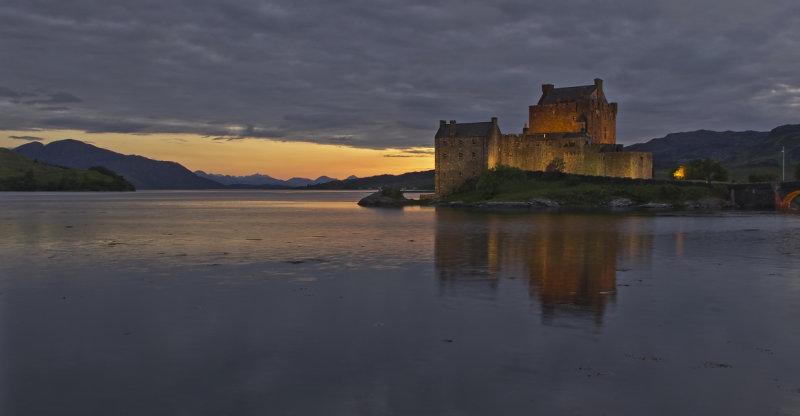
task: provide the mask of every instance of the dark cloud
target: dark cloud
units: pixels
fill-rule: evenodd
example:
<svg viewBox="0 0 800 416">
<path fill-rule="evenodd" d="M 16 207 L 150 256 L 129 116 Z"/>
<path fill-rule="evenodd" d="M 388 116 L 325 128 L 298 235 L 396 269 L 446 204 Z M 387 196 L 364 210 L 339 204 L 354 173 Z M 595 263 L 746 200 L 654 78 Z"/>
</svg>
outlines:
<svg viewBox="0 0 800 416">
<path fill-rule="evenodd" d="M 263 139 L 313 142 L 380 149 L 431 146 L 438 120 L 485 121 L 498 116 L 503 132 L 519 132 L 527 119 L 527 108 L 538 100 L 543 82 L 562 86 L 588 84 L 596 77 L 604 78 L 608 98 L 619 103 L 618 138 L 625 143 L 692 129 L 766 129 L 796 120 L 800 97 L 798 41 L 800 37 L 800 4 L 793 0 L 746 1 L 742 0 L 680 0 L 645 2 L 631 0 L 538 2 L 526 0 L 425 2 L 344 0 L 332 2 L 185 0 L 129 3 L 94 0 L 57 1 L 6 0 L 0 10 L 0 56 L 8 57 L 0 67 L 1 125 L 13 129 L 66 128 L 95 132 L 150 133 L 195 133 L 226 140 Z"/>
<path fill-rule="evenodd" d="M 35 141 L 41 141 L 45 140 L 44 138 L 32 136 L 8 136 L 9 138 L 18 140 Z"/>
<path fill-rule="evenodd" d="M 30 100 L 25 102 L 25 104 L 35 105 L 36 104 L 56 104 L 79 103 L 84 101 L 72 94 L 64 92 L 56 92 L 58 93 L 48 94 L 47 98 L 41 99 Z"/>
<path fill-rule="evenodd" d="M 13 90 L 6 87 L 0 86 L 0 97 L 14 98 L 15 99 L 24 96 L 24 94 Z"/>
<path fill-rule="evenodd" d="M 425 149 L 407 149 L 403 150 L 399 153 L 388 154 L 384 154 L 383 157 L 398 158 L 424 157 L 429 156 L 434 154 L 434 150 L 429 148 Z"/>
</svg>

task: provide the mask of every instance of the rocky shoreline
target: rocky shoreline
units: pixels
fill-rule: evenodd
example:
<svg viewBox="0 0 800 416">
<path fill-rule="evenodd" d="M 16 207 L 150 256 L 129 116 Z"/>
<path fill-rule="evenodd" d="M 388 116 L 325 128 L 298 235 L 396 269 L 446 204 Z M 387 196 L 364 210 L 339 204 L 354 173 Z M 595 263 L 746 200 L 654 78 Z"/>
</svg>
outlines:
<svg viewBox="0 0 800 416">
<path fill-rule="evenodd" d="M 383 207 L 395 208 L 412 205 L 424 205 L 450 207 L 488 209 L 522 209 L 542 211 L 555 211 L 563 209 L 580 208 L 596 208 L 616 210 L 674 210 L 689 210 L 712 211 L 730 209 L 735 207 L 731 201 L 719 199 L 708 199 L 683 201 L 683 204 L 673 204 L 652 202 L 641 204 L 627 198 L 618 198 L 601 205 L 587 206 L 582 206 L 565 205 L 551 200 L 540 198 L 534 198 L 527 201 L 490 201 L 472 202 L 456 201 L 420 200 L 408 199 L 400 194 L 388 195 L 384 192 L 378 191 L 360 200 L 357 205 L 368 207 Z"/>
<path fill-rule="evenodd" d="M 717 210 L 731 209 L 735 206 L 729 201 L 717 199 L 707 199 L 695 201 L 685 201 L 683 205 L 677 205 L 653 202 L 640 204 L 626 198 L 615 199 L 605 204 L 596 206 L 582 206 L 562 205 L 555 201 L 545 199 L 535 198 L 528 201 L 517 201 L 513 202 L 489 201 L 474 203 L 466 203 L 461 201 L 443 202 L 433 202 L 432 205 L 439 206 L 462 207 L 490 209 L 520 209 L 545 210 L 543 211 L 576 208 L 590 208 L 623 209 L 667 210 L 671 209 L 712 211 Z"/>
</svg>

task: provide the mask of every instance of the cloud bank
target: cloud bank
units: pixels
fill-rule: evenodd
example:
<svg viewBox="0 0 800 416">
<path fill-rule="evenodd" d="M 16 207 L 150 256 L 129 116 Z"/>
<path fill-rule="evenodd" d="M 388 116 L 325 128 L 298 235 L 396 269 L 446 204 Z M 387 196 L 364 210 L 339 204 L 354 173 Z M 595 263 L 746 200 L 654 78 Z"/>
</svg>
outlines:
<svg viewBox="0 0 800 416">
<path fill-rule="evenodd" d="M 603 78 L 607 98 L 619 103 L 618 142 L 635 142 L 677 131 L 705 128 L 721 130 L 765 129 L 796 121 L 800 102 L 800 5 L 796 1 L 686 0 L 643 2 L 634 0 L 535 2 L 525 0 L 424 2 L 420 1 L 253 1 L 190 0 L 125 2 L 92 0 L 58 1 L 6 0 L 0 8 L 0 76 L 0 130 L 75 129 L 88 132 L 151 133 L 192 133 L 222 140 L 263 139 L 312 142 L 374 149 L 431 147 L 438 120 L 485 121 L 496 115 L 504 132 L 519 132 L 527 119 L 527 107 L 537 102 L 543 82 L 563 86 L 591 84 L 594 77 Z"/>
</svg>

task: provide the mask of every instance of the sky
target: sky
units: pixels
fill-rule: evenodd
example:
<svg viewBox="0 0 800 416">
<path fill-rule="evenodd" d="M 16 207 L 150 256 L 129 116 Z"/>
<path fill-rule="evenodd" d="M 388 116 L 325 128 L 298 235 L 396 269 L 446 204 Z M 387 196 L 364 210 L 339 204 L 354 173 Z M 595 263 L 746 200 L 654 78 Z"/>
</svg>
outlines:
<svg viewBox="0 0 800 416">
<path fill-rule="evenodd" d="M 314 0 L 268 1 L 246 0 L 3 0 L 0 4 L 0 147 L 12 148 L 31 141 L 49 142 L 71 137 L 119 152 L 178 162 L 192 170 L 238 175 L 263 173 L 277 178 L 393 174 L 433 168 L 433 138 L 440 119 L 477 123 L 497 116 L 502 133 L 519 133 L 527 121 L 528 107 L 538 101 L 543 83 L 558 87 L 593 84 L 593 78 L 603 78 L 606 98 L 618 104 L 617 143 L 633 144 L 675 132 L 699 130 L 769 130 L 781 124 L 800 123 L 800 2 L 794 0 L 566 0 L 430 1 L 398 0 Z"/>
</svg>

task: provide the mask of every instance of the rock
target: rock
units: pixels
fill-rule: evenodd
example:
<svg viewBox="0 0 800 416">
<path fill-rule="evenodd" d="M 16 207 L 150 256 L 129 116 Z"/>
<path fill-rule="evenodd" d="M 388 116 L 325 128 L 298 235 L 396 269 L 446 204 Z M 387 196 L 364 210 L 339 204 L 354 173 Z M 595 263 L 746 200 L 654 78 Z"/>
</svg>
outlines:
<svg viewBox="0 0 800 416">
<path fill-rule="evenodd" d="M 437 201 L 432 204 L 436 206 L 451 207 L 464 207 L 468 205 L 463 202 L 464 201 L 449 201 L 451 202 L 443 201 Z"/>
<path fill-rule="evenodd" d="M 630 207 L 636 204 L 630 199 L 626 198 L 617 198 L 605 204 L 607 207 L 611 208 L 615 208 Z"/>
<path fill-rule="evenodd" d="M 729 201 L 718 199 L 703 199 L 705 200 L 691 201 L 686 201 L 686 207 L 690 209 L 705 210 L 720 210 L 726 208 L 731 208 L 733 204 Z"/>
<path fill-rule="evenodd" d="M 669 204 L 659 203 L 654 203 L 653 202 L 649 203 L 643 204 L 639 206 L 640 208 L 653 209 L 669 209 L 673 207 Z"/>
<path fill-rule="evenodd" d="M 483 208 L 528 208 L 531 204 L 524 202 L 504 202 L 494 201 L 492 202 L 488 202 L 477 205 Z"/>
<path fill-rule="evenodd" d="M 379 191 L 361 199 L 358 203 L 358 205 L 368 207 L 403 207 L 409 200 L 401 195 L 399 196 L 389 196 L 383 191 Z"/>
<path fill-rule="evenodd" d="M 529 201 L 530 208 L 545 208 L 556 209 L 561 207 L 559 203 L 550 200 L 538 198 L 534 198 Z"/>
</svg>

